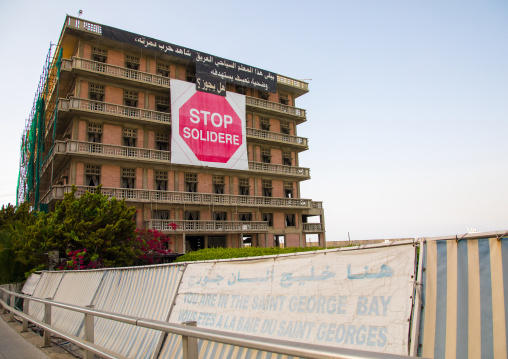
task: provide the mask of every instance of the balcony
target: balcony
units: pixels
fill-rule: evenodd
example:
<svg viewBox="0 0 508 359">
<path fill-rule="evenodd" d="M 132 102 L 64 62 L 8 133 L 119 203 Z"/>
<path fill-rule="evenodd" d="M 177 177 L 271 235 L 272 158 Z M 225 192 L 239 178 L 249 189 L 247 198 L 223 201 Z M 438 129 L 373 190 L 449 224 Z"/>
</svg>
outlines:
<svg viewBox="0 0 508 359">
<path fill-rule="evenodd" d="M 230 206 L 275 208 L 310 209 L 315 208 L 315 203 L 322 203 L 320 202 L 314 202 L 308 199 L 304 199 L 272 197 L 246 196 L 203 193 L 199 193 L 168 191 L 161 191 L 142 189 L 108 188 L 102 187 L 101 192 L 107 196 L 134 202 L 155 203 L 164 204 L 199 205 Z M 54 186 L 52 192 L 47 194 L 48 200 L 44 203 L 48 203 L 52 200 L 62 200 L 65 193 L 70 193 L 72 186 L 68 185 L 66 186 Z M 77 186 L 76 196 L 81 196 L 87 191 L 93 192 L 96 188 L 85 186 Z"/>
<path fill-rule="evenodd" d="M 113 145 L 91 142 L 85 142 L 73 140 L 68 140 L 66 141 L 56 141 L 50 153 L 42 166 L 42 174 L 47 168 L 47 167 L 56 154 L 70 154 L 68 153 L 82 154 L 88 156 L 119 159 L 127 159 L 131 160 L 152 162 L 159 163 L 169 163 L 171 159 L 171 152 L 151 149 Z"/>
<path fill-rule="evenodd" d="M 73 57 L 72 60 L 64 59 L 61 66 L 61 70 L 71 71 L 74 69 L 104 76 L 104 75 L 121 80 L 128 79 L 136 82 L 139 84 L 146 84 L 152 86 L 167 88 L 166 89 L 170 87 L 170 78 L 139 71 L 86 59 Z M 279 113 L 288 115 L 302 122 L 306 120 L 306 110 L 286 105 L 257 98 L 246 96 L 246 105 L 265 110 L 274 111 Z M 298 81 L 292 80 L 293 82 Z"/>
<path fill-rule="evenodd" d="M 156 123 L 161 123 L 170 124 L 171 119 L 171 115 L 167 113 L 132 107 L 107 103 L 93 100 L 72 97 L 68 99 L 59 99 L 58 108 L 61 111 L 70 111 L 68 110 L 81 111 L 105 115 L 145 121 Z"/>
<path fill-rule="evenodd" d="M 195 221 L 179 220 L 150 220 L 145 222 L 145 228 L 154 229 L 161 231 L 195 233 L 208 233 L 212 232 L 216 234 L 225 233 L 242 233 L 246 232 L 251 233 L 264 233 L 268 231 L 268 222 L 260 222 L 220 221 L 203 221 L 199 220 Z M 173 230 L 172 224 L 174 223 L 179 227 L 175 230 Z"/>
<path fill-rule="evenodd" d="M 306 138 L 279 133 L 267 131 L 251 128 L 247 128 L 246 135 L 255 138 L 264 139 L 272 141 L 276 141 L 290 145 L 295 145 L 302 148 L 308 149 L 308 142 L 307 138 Z"/>
<path fill-rule="evenodd" d="M 318 233 L 323 232 L 323 227 L 321 223 L 303 223 L 303 232 L 306 233 Z"/>
<path fill-rule="evenodd" d="M 283 114 L 292 115 L 290 116 L 300 121 L 300 123 L 306 121 L 306 110 L 286 105 L 257 98 L 246 96 L 246 105 L 254 107 L 258 109 L 261 109 L 273 111 Z"/>
<path fill-rule="evenodd" d="M 137 82 L 141 85 L 150 85 L 150 87 L 159 87 L 170 88 L 170 78 L 162 76 L 139 71 L 117 66 L 82 58 L 73 57 L 71 60 L 67 59 L 63 59 L 61 67 L 62 70 L 69 71 L 76 69 L 80 71 L 84 71 L 98 74 L 102 76 L 104 75 L 121 80 L 126 79 Z"/>
<path fill-rule="evenodd" d="M 249 162 L 249 170 L 261 172 L 267 172 L 280 174 L 289 175 L 300 177 L 304 177 L 306 179 L 310 179 L 310 169 L 301 167 L 289 166 L 281 165 L 277 164 L 254 162 Z"/>
</svg>

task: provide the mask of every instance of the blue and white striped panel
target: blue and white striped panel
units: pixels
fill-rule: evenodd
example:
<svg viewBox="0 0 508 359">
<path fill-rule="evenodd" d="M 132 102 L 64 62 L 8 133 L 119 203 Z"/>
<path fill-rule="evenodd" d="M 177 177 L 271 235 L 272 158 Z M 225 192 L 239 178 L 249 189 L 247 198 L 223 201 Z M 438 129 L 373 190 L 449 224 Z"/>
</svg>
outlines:
<svg viewBox="0 0 508 359">
<path fill-rule="evenodd" d="M 419 341 L 421 345 L 419 356 L 430 358 L 470 358 L 507 358 L 508 290 L 508 238 L 484 238 L 480 239 L 446 240 L 429 240 L 422 246 L 424 250 L 422 264 L 424 269 L 422 281 L 422 296 L 423 306 Z"/>
<path fill-rule="evenodd" d="M 293 359 L 296 357 L 262 351 L 241 347 L 203 340 L 198 340 L 198 344 L 199 358 L 202 359 Z M 160 359 L 179 358 L 183 358 L 183 353 L 181 336 L 179 335 L 168 334 L 168 337 L 163 348 L 162 349 L 158 358 Z"/>
</svg>

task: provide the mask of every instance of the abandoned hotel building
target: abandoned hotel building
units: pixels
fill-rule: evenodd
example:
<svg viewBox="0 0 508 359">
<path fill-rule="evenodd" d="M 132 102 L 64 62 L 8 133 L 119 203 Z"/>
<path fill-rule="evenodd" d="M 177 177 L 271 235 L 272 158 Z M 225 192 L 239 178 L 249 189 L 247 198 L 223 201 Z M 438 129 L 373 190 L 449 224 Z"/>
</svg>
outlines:
<svg viewBox="0 0 508 359">
<path fill-rule="evenodd" d="M 300 197 L 300 181 L 310 180 L 310 170 L 299 165 L 299 153 L 308 149 L 308 139 L 297 135 L 297 126 L 306 121 L 306 110 L 295 107 L 296 98 L 308 92 L 307 83 L 247 65 L 122 30 L 67 16 L 58 43 L 50 47 L 33 106 L 22 137 L 17 203 L 28 201 L 37 209 L 51 210 L 75 184 L 78 196 L 100 184 L 104 194 L 121 199 L 137 209 L 135 220 L 138 228 L 152 228 L 171 234 L 171 249 L 179 253 L 202 248 L 256 246 L 305 246 L 307 234 L 317 235 L 320 247 L 325 245 L 324 213 L 322 203 Z"/>
</svg>

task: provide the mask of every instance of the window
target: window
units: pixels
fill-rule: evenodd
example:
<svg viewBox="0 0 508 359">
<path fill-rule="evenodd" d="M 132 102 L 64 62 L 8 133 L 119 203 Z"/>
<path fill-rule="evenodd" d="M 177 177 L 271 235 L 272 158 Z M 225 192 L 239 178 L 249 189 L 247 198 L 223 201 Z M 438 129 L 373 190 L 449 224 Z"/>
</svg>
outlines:
<svg viewBox="0 0 508 359">
<path fill-rule="evenodd" d="M 156 149 L 159 150 L 164 151 L 168 151 L 169 149 L 169 138 L 168 134 L 158 133 L 156 135 Z"/>
<path fill-rule="evenodd" d="M 133 107 L 137 107 L 138 105 L 138 93 L 133 91 L 124 91 L 124 105 L 126 106 Z"/>
<path fill-rule="evenodd" d="M 279 100 L 280 104 L 287 105 L 289 105 L 289 99 L 287 94 L 279 94 Z"/>
<path fill-rule="evenodd" d="M 170 66 L 169 64 L 165 64 L 157 63 L 156 74 L 165 77 L 170 77 Z"/>
<path fill-rule="evenodd" d="M 248 196 L 250 194 L 250 190 L 249 179 L 247 178 L 239 178 L 239 194 L 244 196 Z"/>
<path fill-rule="evenodd" d="M 280 125 L 281 133 L 290 135 L 290 123 L 286 121 L 281 121 Z"/>
<path fill-rule="evenodd" d="M 155 171 L 155 186 L 156 190 L 161 191 L 166 191 L 167 187 L 168 176 L 168 172 L 166 171 Z"/>
<path fill-rule="evenodd" d="M 296 225 L 295 220 L 295 214 L 285 214 L 285 226 L 288 227 L 294 227 Z"/>
<path fill-rule="evenodd" d="M 273 226 L 273 213 L 261 213 L 262 217 L 262 221 L 264 221 L 268 222 L 268 226 Z"/>
<path fill-rule="evenodd" d="M 252 214 L 250 213 L 245 213 L 241 212 L 239 213 L 238 214 L 238 221 L 252 221 Z"/>
<path fill-rule="evenodd" d="M 270 131 L 270 120 L 267 118 L 261 117 L 260 120 L 260 126 L 261 130 L 268 131 Z"/>
<path fill-rule="evenodd" d="M 137 130 L 136 129 L 132 129 L 124 128 L 123 131 L 123 136 L 124 144 L 122 145 L 129 147 L 136 147 L 137 134 Z"/>
<path fill-rule="evenodd" d="M 92 59 L 95 61 L 103 63 L 106 63 L 107 57 L 107 50 L 101 48 L 95 47 L 93 47 L 92 50 Z"/>
<path fill-rule="evenodd" d="M 186 81 L 189 82 L 195 83 L 196 82 L 195 71 L 194 73 L 188 70 L 186 72 Z"/>
<path fill-rule="evenodd" d="M 197 178 L 197 174 L 193 173 L 186 173 L 185 176 L 185 191 L 188 192 L 197 192 L 197 186 L 198 182 Z"/>
<path fill-rule="evenodd" d="M 261 162 L 266 163 L 271 163 L 271 150 L 268 148 L 261 148 Z"/>
<path fill-rule="evenodd" d="M 217 221 L 227 221 L 227 212 L 214 212 L 213 215 L 214 220 Z"/>
<path fill-rule="evenodd" d="M 170 111 L 170 101 L 169 97 L 163 97 L 157 96 L 156 99 L 156 111 L 169 113 Z"/>
<path fill-rule="evenodd" d="M 86 165 L 85 170 L 85 184 L 86 186 L 90 186 L 97 187 L 100 183 L 100 179 L 101 171 L 100 166 L 96 165 Z"/>
<path fill-rule="evenodd" d="M 102 125 L 100 124 L 89 123 L 88 126 L 88 140 L 89 142 L 100 143 L 102 142 Z"/>
<path fill-rule="evenodd" d="M 140 58 L 135 56 L 126 55 L 126 59 L 125 66 L 129 69 L 135 70 L 139 70 L 140 60 Z"/>
<path fill-rule="evenodd" d="M 241 94 L 246 95 L 247 89 L 247 87 L 242 85 L 235 85 L 235 89 L 236 93 L 237 93 Z"/>
<path fill-rule="evenodd" d="M 198 211 L 186 211 L 185 210 L 184 215 L 185 220 L 199 220 L 200 216 L 200 212 Z"/>
<path fill-rule="evenodd" d="M 283 151 L 282 154 L 283 165 L 287 166 L 291 166 L 292 164 L 291 152 L 289 151 Z"/>
<path fill-rule="evenodd" d="M 122 168 L 122 186 L 123 188 L 132 189 L 135 187 L 135 177 L 136 177 L 134 168 Z"/>
<path fill-rule="evenodd" d="M 272 180 L 262 180 L 262 188 L 263 196 L 266 197 L 272 197 L 272 191 L 273 189 L 272 184 Z"/>
<path fill-rule="evenodd" d="M 214 174 L 213 179 L 213 193 L 218 194 L 224 194 L 225 190 L 225 177 L 223 176 L 215 176 Z"/>
<path fill-rule="evenodd" d="M 293 198 L 293 183 L 291 182 L 284 182 L 284 193 L 286 198 Z"/>
<path fill-rule="evenodd" d="M 152 213 L 152 219 L 157 220 L 169 220 L 170 216 L 170 211 L 164 210 L 153 210 Z"/>
<path fill-rule="evenodd" d="M 277 247 L 284 248 L 285 244 L 285 239 L 284 235 L 274 235 L 274 246 Z"/>
<path fill-rule="evenodd" d="M 92 83 L 90 83 L 89 94 L 89 99 L 95 101 L 104 102 L 105 93 L 105 89 L 103 85 L 96 84 Z M 102 104 L 96 104 L 92 103 L 92 110 L 102 110 Z"/>
<path fill-rule="evenodd" d="M 258 92 L 259 94 L 259 98 L 265 100 L 269 100 L 269 94 L 268 92 L 259 90 Z"/>
</svg>

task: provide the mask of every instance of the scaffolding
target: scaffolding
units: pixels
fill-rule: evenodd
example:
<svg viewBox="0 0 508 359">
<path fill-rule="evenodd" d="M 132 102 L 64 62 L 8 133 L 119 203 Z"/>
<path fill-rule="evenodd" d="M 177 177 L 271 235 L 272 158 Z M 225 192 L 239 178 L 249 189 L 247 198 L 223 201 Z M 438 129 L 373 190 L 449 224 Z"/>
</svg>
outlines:
<svg viewBox="0 0 508 359">
<path fill-rule="evenodd" d="M 45 160 L 45 140 L 49 140 L 48 144 L 52 146 L 55 139 L 57 120 L 58 92 L 60 75 L 60 69 L 62 54 L 62 49 L 58 48 L 53 54 L 52 51 L 54 44 L 50 44 L 45 63 L 36 92 L 31 112 L 28 118 L 25 122 L 25 127 L 22 133 L 20 151 L 20 162 L 18 178 L 16 205 L 29 201 L 35 209 L 40 209 L 40 191 L 41 167 Z M 46 129 L 50 123 L 53 128 L 53 132 L 51 136 L 47 136 Z"/>
</svg>

